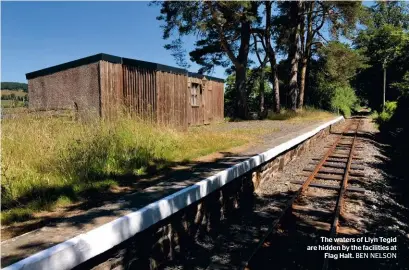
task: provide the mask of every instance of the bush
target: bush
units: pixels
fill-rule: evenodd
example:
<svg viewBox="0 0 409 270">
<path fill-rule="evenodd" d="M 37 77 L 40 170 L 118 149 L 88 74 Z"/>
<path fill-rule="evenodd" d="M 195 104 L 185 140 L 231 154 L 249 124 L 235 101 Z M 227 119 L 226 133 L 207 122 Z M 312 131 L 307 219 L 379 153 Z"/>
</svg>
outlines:
<svg viewBox="0 0 409 270">
<path fill-rule="evenodd" d="M 409 92 L 408 94 L 404 94 L 399 98 L 397 102 L 388 102 L 385 107 L 385 109 L 379 116 L 376 120 L 379 124 L 379 128 L 383 135 L 388 138 L 393 150 L 392 153 L 393 153 L 392 158 L 397 168 L 405 168 L 408 166 L 409 156 L 409 109 Z M 409 180 L 408 174 L 403 172 L 403 177 Z"/>
<path fill-rule="evenodd" d="M 328 83 L 322 82 L 315 88 L 312 94 L 314 97 L 314 103 L 320 108 L 337 112 L 342 114 L 346 117 L 349 117 L 351 115 L 351 111 L 357 106 L 358 99 L 353 88 L 348 85 L 341 85 L 334 83 Z"/>
<path fill-rule="evenodd" d="M 348 86 L 345 86 L 341 87 L 336 87 L 333 89 L 333 93 L 330 101 L 332 110 L 341 111 L 344 116 L 348 117 L 351 115 L 351 111 L 355 106 L 358 100 L 355 94 L 355 90 Z"/>
<path fill-rule="evenodd" d="M 375 120 L 378 125 L 379 125 L 380 129 L 384 129 L 386 124 L 387 125 L 388 125 L 390 120 L 394 114 L 397 108 L 397 102 L 395 101 L 389 101 L 385 103 L 385 105 L 384 110 L 376 116 Z"/>
</svg>

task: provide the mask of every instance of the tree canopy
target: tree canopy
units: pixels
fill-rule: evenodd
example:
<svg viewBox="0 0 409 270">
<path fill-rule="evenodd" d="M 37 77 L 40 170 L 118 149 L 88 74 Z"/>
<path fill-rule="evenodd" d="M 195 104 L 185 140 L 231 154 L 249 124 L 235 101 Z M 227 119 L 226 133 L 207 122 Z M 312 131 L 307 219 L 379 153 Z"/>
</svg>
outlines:
<svg viewBox="0 0 409 270">
<path fill-rule="evenodd" d="M 8 90 L 22 90 L 26 92 L 28 91 L 28 85 L 26 83 L 10 82 L 1 82 L 1 89 Z"/>
<path fill-rule="evenodd" d="M 163 24 L 163 38 L 170 41 L 164 48 L 169 49 L 180 66 L 188 66 L 187 58 L 201 66 L 199 72 L 208 73 L 216 66 L 224 67 L 229 75 L 226 87 L 226 109 L 235 117 L 248 118 L 251 112 L 257 112 L 262 119 L 270 109 L 279 114 L 281 106 L 293 110 L 301 110 L 305 105 L 314 106 L 349 114 L 358 103 L 366 104 L 378 109 L 382 103 L 382 84 L 387 100 L 397 99 L 408 83 L 409 43 L 408 35 L 409 19 L 408 4 L 402 1 L 377 2 L 368 7 L 357 1 L 294 1 L 290 2 L 270 1 L 244 1 L 240 2 L 224 1 L 210 1 L 176 2 L 166 1 L 157 3 L 162 7 L 158 18 Z M 197 37 L 193 50 L 185 52 L 183 37 L 191 34 Z"/>
<path fill-rule="evenodd" d="M 398 82 L 402 80 L 409 67 L 408 61 L 409 41 L 408 25 L 409 21 L 408 4 L 403 2 L 380 2 L 367 9 L 370 19 L 367 21 L 366 28 L 362 29 L 354 40 L 355 47 L 360 50 L 368 58 L 368 68 L 356 77 L 355 84 L 359 95 L 364 99 L 366 99 L 373 108 L 379 108 L 384 105 L 385 100 L 396 100 L 400 93 L 396 86 Z"/>
</svg>

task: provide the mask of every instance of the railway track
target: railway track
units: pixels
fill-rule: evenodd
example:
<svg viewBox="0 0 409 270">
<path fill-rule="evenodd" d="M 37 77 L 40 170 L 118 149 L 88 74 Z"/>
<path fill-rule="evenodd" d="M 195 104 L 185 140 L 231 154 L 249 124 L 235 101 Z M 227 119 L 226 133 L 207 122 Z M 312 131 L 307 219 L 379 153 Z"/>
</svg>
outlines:
<svg viewBox="0 0 409 270">
<path fill-rule="evenodd" d="M 302 174 L 308 178 L 304 181 L 291 182 L 302 185 L 286 205 L 281 213 L 278 217 L 272 224 L 265 236 L 260 242 L 248 260 L 242 265 L 246 269 L 257 269 L 257 261 L 259 257 L 264 255 L 259 255 L 260 248 L 273 245 L 268 239 L 270 235 L 278 229 L 282 224 L 297 221 L 291 220 L 292 213 L 297 207 L 298 202 L 314 196 L 314 193 L 307 192 L 308 188 L 314 188 L 332 190 L 337 192 L 335 207 L 328 213 L 331 218 L 325 222 L 328 223 L 326 236 L 332 238 L 337 236 L 340 228 L 340 220 L 345 219 L 344 214 L 345 195 L 347 191 L 364 193 L 365 189 L 353 187 L 347 183 L 351 179 L 356 180 L 365 175 L 359 170 L 364 170 L 359 161 L 361 158 L 358 153 L 361 149 L 357 136 L 362 119 L 351 119 L 345 128 L 332 145 L 328 146 L 329 148 L 321 159 L 314 159 L 313 162 L 314 167 L 305 169 L 306 174 Z M 329 268 L 329 262 L 328 258 L 323 258 L 322 269 L 325 270 Z M 321 182 L 328 182 L 337 183 L 332 185 Z M 316 265 L 313 269 L 320 269 Z"/>
</svg>

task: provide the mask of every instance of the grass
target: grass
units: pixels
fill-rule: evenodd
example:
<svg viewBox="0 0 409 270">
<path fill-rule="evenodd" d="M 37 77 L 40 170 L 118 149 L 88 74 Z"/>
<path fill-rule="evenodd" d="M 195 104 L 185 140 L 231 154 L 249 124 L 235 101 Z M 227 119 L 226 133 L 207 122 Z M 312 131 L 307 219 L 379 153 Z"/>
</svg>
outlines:
<svg viewBox="0 0 409 270">
<path fill-rule="evenodd" d="M 278 120 L 283 121 L 283 120 L 295 122 L 307 121 L 322 120 L 332 118 L 336 115 L 327 111 L 326 111 L 321 110 L 313 108 L 307 107 L 303 109 L 303 110 L 295 112 L 290 110 L 284 109 L 282 110 L 280 114 L 270 113 L 267 118 L 270 120 Z"/>
<path fill-rule="evenodd" d="M 3 100 L 2 98 L 1 103 L 1 108 L 13 108 L 22 107 L 25 105 L 23 101 L 13 100 L 11 99 Z M 4 89 L 6 90 L 1 90 L 1 97 L 3 98 L 3 96 L 9 96 L 14 93 L 15 97 L 26 97 L 28 94 L 22 90 L 8 90 Z"/>
<path fill-rule="evenodd" d="M 27 92 L 22 91 L 24 90 L 14 90 L 2 89 L 1 92 L 1 96 L 5 95 L 9 95 L 13 94 L 17 97 L 23 97 L 28 95 Z"/>
<path fill-rule="evenodd" d="M 381 130 L 386 128 L 387 130 L 388 123 L 389 123 L 397 108 L 398 104 L 396 101 L 386 101 L 385 106 L 382 111 L 379 112 L 375 110 L 371 112 L 370 116 L 373 121 L 375 124 L 376 128 L 380 129 Z"/>
<path fill-rule="evenodd" d="M 2 153 L 1 158 L 2 174 L 1 191 L 2 225 L 30 219 L 37 211 L 47 211 L 76 202 L 97 198 L 103 192 L 108 192 L 117 186 L 124 185 L 118 176 L 136 176 L 171 166 L 177 162 L 186 161 L 208 154 L 248 143 L 266 130 L 252 130 L 214 131 L 205 127 L 192 128 L 185 132 L 157 126 L 126 117 L 117 122 L 106 122 L 100 121 L 85 123 L 77 122 L 68 117 L 61 118 L 25 116 L 21 118 L 2 121 L 1 146 Z"/>
<path fill-rule="evenodd" d="M 26 106 L 24 105 L 26 104 L 22 101 L 12 100 L 1 100 L 1 108 L 18 108 Z"/>
<path fill-rule="evenodd" d="M 28 114 L 21 114 L 25 116 L 14 119 L 6 119 L 2 120 L 1 148 L 2 152 L 1 159 L 2 174 L 1 189 L 1 221 L 3 225 L 35 218 L 35 213 L 43 211 L 51 211 L 59 207 L 100 197 L 102 193 L 109 193 L 122 186 L 131 186 L 138 177 L 169 167 L 179 162 L 189 161 L 202 156 L 246 144 L 273 130 L 265 128 L 218 129 L 211 126 L 191 127 L 186 133 L 169 128 L 146 123 L 129 117 L 123 117 L 120 121 L 110 122 L 99 121 L 83 123 L 74 120 L 70 117 L 44 117 Z M 334 117 L 330 113 L 312 109 L 296 113 L 285 111 L 279 115 L 270 115 L 269 119 L 294 121 L 319 120 Z"/>
<path fill-rule="evenodd" d="M 27 106 L 24 106 L 24 103 L 23 106 L 18 107 L 6 106 L 8 105 L 4 106 L 2 104 L 1 111 L 3 115 L 8 114 L 26 113 L 28 113 L 30 112 Z M 8 100 L 3 100 L 0 102 L 6 101 Z"/>
</svg>

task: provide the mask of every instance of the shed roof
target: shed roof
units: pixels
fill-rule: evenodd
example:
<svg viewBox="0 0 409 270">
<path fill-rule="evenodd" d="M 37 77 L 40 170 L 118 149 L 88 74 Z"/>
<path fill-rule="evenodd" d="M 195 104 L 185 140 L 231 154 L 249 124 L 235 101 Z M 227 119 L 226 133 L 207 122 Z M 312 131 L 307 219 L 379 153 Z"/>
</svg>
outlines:
<svg viewBox="0 0 409 270">
<path fill-rule="evenodd" d="M 205 76 L 207 79 L 221 82 L 225 82 L 223 79 L 205 75 L 196 73 L 189 72 L 185 69 L 164 65 L 156 63 L 127 58 L 120 57 L 102 53 L 98 54 L 79 59 L 61 64 L 32 72 L 26 74 L 26 79 L 32 79 L 38 77 L 48 75 L 57 72 L 93 63 L 100 61 L 105 61 L 113 63 L 117 63 L 125 65 L 157 70 L 173 73 L 180 74 L 186 74 L 187 76 L 194 77 L 202 78 Z"/>
</svg>

